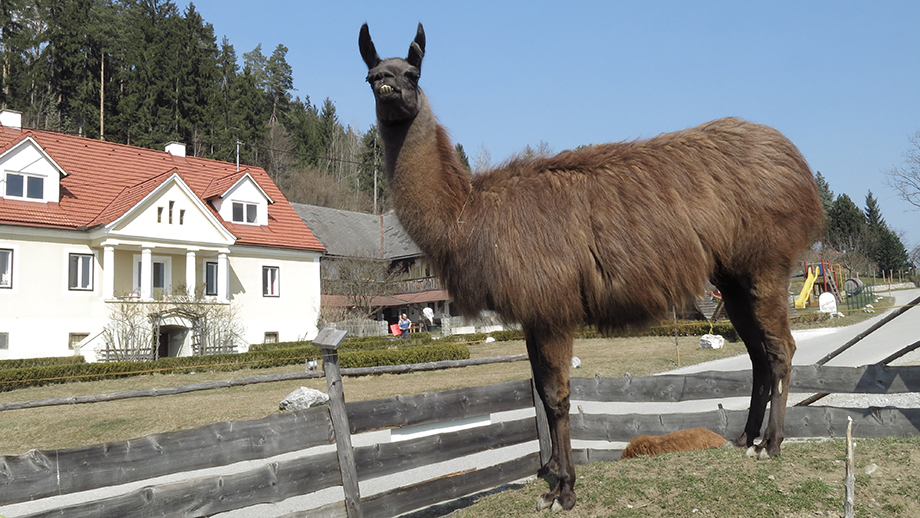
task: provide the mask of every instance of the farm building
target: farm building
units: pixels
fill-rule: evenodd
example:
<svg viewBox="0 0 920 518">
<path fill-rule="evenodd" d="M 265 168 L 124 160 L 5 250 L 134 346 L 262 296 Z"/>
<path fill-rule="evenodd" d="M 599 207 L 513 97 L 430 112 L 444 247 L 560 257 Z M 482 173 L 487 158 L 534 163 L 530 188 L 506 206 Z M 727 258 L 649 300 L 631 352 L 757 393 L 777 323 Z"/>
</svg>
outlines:
<svg viewBox="0 0 920 518">
<path fill-rule="evenodd" d="M 87 360 L 125 358 L 125 329 L 139 321 L 143 330 L 134 358 L 177 356 L 244 350 L 252 343 L 314 337 L 320 306 L 320 259 L 325 250 L 263 169 L 188 156 L 183 144 L 169 143 L 164 152 L 21 127 L 21 115 L 13 111 L 0 112 L 0 359 L 83 354 Z"/>
<path fill-rule="evenodd" d="M 322 304 L 332 316 L 336 314 L 335 308 L 348 309 L 359 303 L 353 289 L 343 290 L 354 294 L 348 297 L 330 281 L 340 278 L 340 267 L 344 262 L 353 267 L 354 261 L 377 262 L 390 269 L 391 285 L 377 292 L 369 286 L 363 301 L 373 312 L 372 318 L 393 324 L 404 311 L 416 325 L 423 320 L 422 310 L 429 307 L 434 315 L 434 324 L 441 325 L 442 316 L 451 316 L 449 295 L 434 272 L 425 255 L 406 233 L 393 212 L 377 215 L 303 204 L 293 203 L 293 207 L 326 249 L 322 271 L 324 281 Z"/>
</svg>

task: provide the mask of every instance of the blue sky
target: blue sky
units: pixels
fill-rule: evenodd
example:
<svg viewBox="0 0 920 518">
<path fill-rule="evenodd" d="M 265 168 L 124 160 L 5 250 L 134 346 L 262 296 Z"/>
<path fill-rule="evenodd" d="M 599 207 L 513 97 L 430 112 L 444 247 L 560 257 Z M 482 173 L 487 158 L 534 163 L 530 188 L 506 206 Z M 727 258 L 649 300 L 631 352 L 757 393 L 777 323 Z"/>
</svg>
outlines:
<svg viewBox="0 0 920 518">
<path fill-rule="evenodd" d="M 545 142 L 555 152 L 585 144 L 635 139 L 684 128 L 727 115 L 775 126 L 798 145 L 813 169 L 824 174 L 835 194 L 847 193 L 861 208 L 870 189 L 879 200 L 883 215 L 909 248 L 920 245 L 920 214 L 885 185 L 883 172 L 903 164 L 909 136 L 920 130 L 920 2 L 775 1 L 762 3 L 717 1 L 600 2 L 484 1 L 450 2 L 379 2 L 266 0 L 252 1 L 200 0 L 193 3 L 220 39 L 226 35 L 240 57 L 260 43 L 266 56 L 280 43 L 287 47 L 297 95 L 320 105 L 327 96 L 334 101 L 340 121 L 365 132 L 374 122 L 374 105 L 356 43 L 360 25 L 366 21 L 381 57 L 405 56 L 418 22 L 424 23 L 427 45 L 421 83 L 438 118 L 473 159 L 485 148 L 496 163 L 525 148 Z"/>
</svg>

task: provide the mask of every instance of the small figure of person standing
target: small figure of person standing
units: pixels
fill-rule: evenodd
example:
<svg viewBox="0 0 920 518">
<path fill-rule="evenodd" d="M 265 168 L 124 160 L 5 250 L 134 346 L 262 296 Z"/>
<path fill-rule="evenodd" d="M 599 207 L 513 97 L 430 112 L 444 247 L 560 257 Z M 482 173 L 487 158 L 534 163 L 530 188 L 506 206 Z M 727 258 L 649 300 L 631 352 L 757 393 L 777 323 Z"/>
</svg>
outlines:
<svg viewBox="0 0 920 518">
<path fill-rule="evenodd" d="M 409 328 L 411 324 L 411 320 L 408 318 L 406 313 L 402 313 L 398 321 L 398 325 L 401 332 L 400 337 L 402 339 L 407 338 L 409 333 Z"/>
</svg>

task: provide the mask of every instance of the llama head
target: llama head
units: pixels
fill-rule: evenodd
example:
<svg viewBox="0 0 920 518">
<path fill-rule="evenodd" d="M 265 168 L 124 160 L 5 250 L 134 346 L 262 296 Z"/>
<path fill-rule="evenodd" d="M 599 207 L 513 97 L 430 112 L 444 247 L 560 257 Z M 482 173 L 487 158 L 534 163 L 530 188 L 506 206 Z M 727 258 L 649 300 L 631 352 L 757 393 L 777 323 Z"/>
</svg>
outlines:
<svg viewBox="0 0 920 518">
<path fill-rule="evenodd" d="M 362 57 L 369 69 L 366 80 L 370 85 L 375 97 L 378 121 L 382 124 L 396 124 L 412 120 L 419 113 L 422 102 L 418 84 L 425 47 L 425 34 L 420 22 L 415 39 L 410 46 L 407 58 L 390 58 L 381 60 L 371 39 L 367 23 L 362 26 L 359 36 L 359 47 Z"/>
</svg>

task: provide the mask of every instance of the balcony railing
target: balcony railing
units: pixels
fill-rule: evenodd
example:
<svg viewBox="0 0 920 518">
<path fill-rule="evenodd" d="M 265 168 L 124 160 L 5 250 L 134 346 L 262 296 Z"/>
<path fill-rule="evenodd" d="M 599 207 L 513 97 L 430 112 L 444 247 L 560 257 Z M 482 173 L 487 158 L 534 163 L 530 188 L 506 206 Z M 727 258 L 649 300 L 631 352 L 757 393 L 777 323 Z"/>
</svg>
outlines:
<svg viewBox="0 0 920 518">
<path fill-rule="evenodd" d="M 403 280 L 398 282 L 397 292 L 402 293 L 415 293 L 434 290 L 443 289 L 439 278 L 435 277 L 425 277 L 423 278 L 419 278 Z"/>
</svg>

